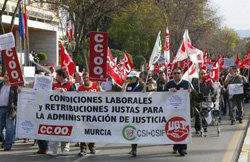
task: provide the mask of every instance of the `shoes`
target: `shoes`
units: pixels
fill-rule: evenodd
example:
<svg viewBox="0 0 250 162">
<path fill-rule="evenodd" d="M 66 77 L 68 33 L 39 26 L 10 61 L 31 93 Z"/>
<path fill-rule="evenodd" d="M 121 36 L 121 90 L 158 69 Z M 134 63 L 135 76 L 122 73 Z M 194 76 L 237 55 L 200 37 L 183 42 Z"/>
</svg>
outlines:
<svg viewBox="0 0 250 162">
<path fill-rule="evenodd" d="M 200 133 L 200 131 L 196 131 L 196 135 L 199 135 Z M 175 152 L 177 153 L 177 149 Z"/>
<path fill-rule="evenodd" d="M 29 141 L 29 139 L 24 139 L 23 143 L 28 143 Z"/>
<path fill-rule="evenodd" d="M 86 154 L 86 152 L 82 151 L 81 150 L 78 154 L 78 156 L 85 156 Z"/>
<path fill-rule="evenodd" d="M 207 132 L 207 128 L 204 128 L 204 132 Z"/>
<path fill-rule="evenodd" d="M 96 153 L 95 149 L 90 149 L 90 154 L 95 154 Z"/>
<path fill-rule="evenodd" d="M 173 152 L 173 154 L 177 154 L 177 151 L 179 151 L 174 149 Z"/>
<path fill-rule="evenodd" d="M 75 147 L 79 147 L 80 145 L 78 141 L 75 145 Z"/>
<path fill-rule="evenodd" d="M 235 125 L 235 120 L 231 120 L 231 125 Z"/>
<path fill-rule="evenodd" d="M 185 156 L 187 153 L 185 149 L 179 149 L 178 151 L 180 155 L 181 156 Z"/>
<path fill-rule="evenodd" d="M 35 154 L 47 154 L 48 150 L 48 149 L 44 150 L 39 150 L 36 152 L 33 153 Z"/>
<path fill-rule="evenodd" d="M 136 151 L 134 150 L 133 149 L 131 153 L 133 157 L 136 157 Z"/>
<path fill-rule="evenodd" d="M 4 151 L 11 151 L 11 147 L 9 146 L 8 146 L 4 148 Z"/>
<path fill-rule="evenodd" d="M 239 123 L 242 123 L 242 119 L 239 119 Z"/>
<path fill-rule="evenodd" d="M 68 155 L 69 155 L 69 151 L 65 150 L 63 150 L 61 154 L 65 156 Z"/>
<path fill-rule="evenodd" d="M 37 144 L 37 140 L 34 140 L 34 144 L 33 142 L 32 146 L 36 146 Z"/>
<path fill-rule="evenodd" d="M 52 156 L 56 156 L 57 154 L 52 151 L 48 151 L 47 154 L 48 155 Z"/>
</svg>

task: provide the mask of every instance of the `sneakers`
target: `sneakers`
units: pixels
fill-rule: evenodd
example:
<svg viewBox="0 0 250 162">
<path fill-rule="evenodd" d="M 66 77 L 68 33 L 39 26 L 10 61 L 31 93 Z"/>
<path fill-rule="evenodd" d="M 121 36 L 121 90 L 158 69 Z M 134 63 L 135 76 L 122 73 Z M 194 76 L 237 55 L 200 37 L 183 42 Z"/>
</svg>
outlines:
<svg viewBox="0 0 250 162">
<path fill-rule="evenodd" d="M 47 154 L 48 155 L 52 156 L 56 156 L 57 154 L 52 151 L 48 151 Z"/>
</svg>

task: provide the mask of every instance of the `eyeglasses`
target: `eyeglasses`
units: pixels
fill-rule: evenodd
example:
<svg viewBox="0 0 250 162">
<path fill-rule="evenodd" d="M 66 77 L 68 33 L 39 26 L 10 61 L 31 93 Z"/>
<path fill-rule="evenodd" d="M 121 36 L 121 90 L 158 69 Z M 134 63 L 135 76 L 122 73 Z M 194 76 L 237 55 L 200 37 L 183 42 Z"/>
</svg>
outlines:
<svg viewBox="0 0 250 162">
<path fill-rule="evenodd" d="M 175 72 L 172 74 L 177 75 L 182 74 L 179 72 Z"/>
<path fill-rule="evenodd" d="M 207 73 L 201 73 L 201 75 L 205 75 Z"/>
</svg>

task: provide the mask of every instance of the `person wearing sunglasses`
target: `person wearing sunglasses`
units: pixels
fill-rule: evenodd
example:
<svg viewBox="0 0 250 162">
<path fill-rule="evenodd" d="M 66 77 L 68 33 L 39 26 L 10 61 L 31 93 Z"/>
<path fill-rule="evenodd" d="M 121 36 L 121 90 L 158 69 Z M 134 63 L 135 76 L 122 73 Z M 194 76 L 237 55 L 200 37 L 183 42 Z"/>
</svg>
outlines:
<svg viewBox="0 0 250 162">
<path fill-rule="evenodd" d="M 192 85 L 189 81 L 185 80 L 182 79 L 183 73 L 183 69 L 180 67 L 175 67 L 172 72 L 173 76 L 173 79 L 168 82 L 165 87 L 165 91 L 173 92 L 177 92 L 179 90 L 188 90 L 190 93 L 192 90 Z M 187 144 L 175 144 L 173 147 L 173 153 L 176 154 L 177 152 L 178 151 L 181 156 L 185 156 L 187 153 Z"/>
</svg>

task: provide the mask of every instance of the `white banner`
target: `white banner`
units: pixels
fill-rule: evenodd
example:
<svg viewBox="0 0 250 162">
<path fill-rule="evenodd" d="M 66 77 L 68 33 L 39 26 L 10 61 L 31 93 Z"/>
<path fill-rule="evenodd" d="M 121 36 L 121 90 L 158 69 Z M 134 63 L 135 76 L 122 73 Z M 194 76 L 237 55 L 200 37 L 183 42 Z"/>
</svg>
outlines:
<svg viewBox="0 0 250 162">
<path fill-rule="evenodd" d="M 231 95 L 239 94 L 243 94 L 244 93 L 243 84 L 229 84 L 228 87 L 228 93 Z"/>
<path fill-rule="evenodd" d="M 8 33 L 5 34 L 1 35 L 0 36 L 0 51 L 10 49 L 14 47 L 15 47 L 15 40 L 12 32 Z"/>
<path fill-rule="evenodd" d="M 35 76 L 35 80 L 33 89 L 38 90 L 52 90 L 53 80 L 53 78 L 52 77 L 40 75 L 36 74 Z"/>
<path fill-rule="evenodd" d="M 40 139 L 52 141 L 87 142 L 114 143 L 129 143 L 162 144 L 185 144 L 191 141 L 190 106 L 189 92 L 185 91 L 179 91 L 175 93 L 167 92 L 155 92 L 147 93 L 137 92 L 133 93 L 129 92 L 91 92 L 87 93 L 81 92 L 66 92 L 50 91 L 26 89 L 22 89 L 19 94 L 17 114 L 17 137 L 20 138 Z"/>
</svg>

